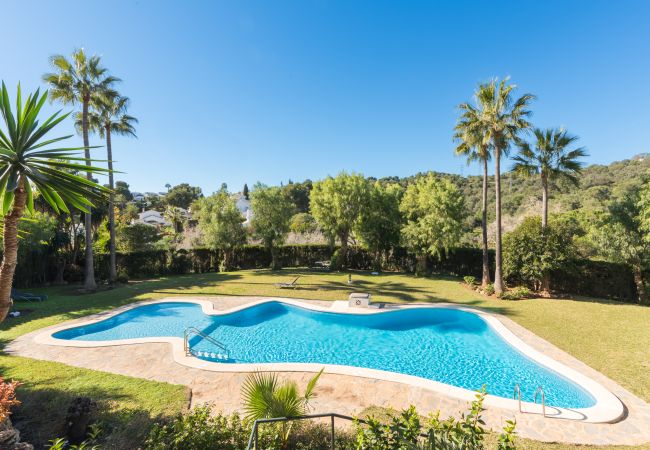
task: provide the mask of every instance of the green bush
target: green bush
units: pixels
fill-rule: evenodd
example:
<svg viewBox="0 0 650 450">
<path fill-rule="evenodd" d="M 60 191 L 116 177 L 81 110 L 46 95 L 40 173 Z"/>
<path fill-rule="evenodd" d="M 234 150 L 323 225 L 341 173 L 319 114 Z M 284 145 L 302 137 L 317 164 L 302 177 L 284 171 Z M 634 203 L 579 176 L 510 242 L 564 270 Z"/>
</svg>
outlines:
<svg viewBox="0 0 650 450">
<path fill-rule="evenodd" d="M 503 265 L 504 277 L 508 280 L 527 285 L 536 290 L 549 290 L 551 273 L 571 263 L 577 252 L 573 243 L 574 229 L 568 222 L 558 221 L 550 221 L 546 228 L 543 228 L 539 217 L 528 217 L 513 231 L 505 235 L 503 242 Z"/>
<path fill-rule="evenodd" d="M 529 288 L 523 286 L 519 286 L 504 292 L 499 297 L 504 300 L 517 300 L 524 299 L 532 297 L 532 294 Z"/>
<path fill-rule="evenodd" d="M 483 289 L 483 293 L 486 295 L 490 296 L 494 294 L 495 292 L 495 290 L 493 284 L 489 284 L 484 288 Z"/>
<path fill-rule="evenodd" d="M 462 414 L 460 420 L 450 416 L 447 420 L 440 420 L 439 412 L 428 417 L 424 423 L 413 406 L 403 411 L 397 415 L 389 413 L 388 424 L 370 417 L 366 424 L 356 423 L 357 437 L 357 450 L 447 449 L 470 450 L 480 450 L 484 448 L 484 438 L 487 433 L 484 422 L 481 416 L 482 406 L 485 396 L 485 391 L 483 390 L 476 394 L 476 399 L 472 402 L 468 414 Z M 514 450 L 515 421 L 508 421 L 499 438 L 499 450 Z"/>
<path fill-rule="evenodd" d="M 464 282 L 468 285 L 472 287 L 476 286 L 476 277 L 467 275 L 468 276 L 464 276 Z"/>
<path fill-rule="evenodd" d="M 171 423 L 161 423 L 154 425 L 145 442 L 145 448 L 151 450 L 237 450 L 246 448 L 247 442 L 250 432 L 249 424 L 243 421 L 237 413 L 227 417 L 221 413 L 212 415 L 212 408 L 208 405 L 196 407 L 186 414 L 177 416 Z"/>
</svg>

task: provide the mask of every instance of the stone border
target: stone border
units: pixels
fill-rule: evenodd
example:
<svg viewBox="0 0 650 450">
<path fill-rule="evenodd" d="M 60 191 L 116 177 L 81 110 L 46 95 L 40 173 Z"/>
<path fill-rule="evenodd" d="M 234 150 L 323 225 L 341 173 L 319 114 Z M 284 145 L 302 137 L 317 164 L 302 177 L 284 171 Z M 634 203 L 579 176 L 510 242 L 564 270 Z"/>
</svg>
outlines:
<svg viewBox="0 0 650 450">
<path fill-rule="evenodd" d="M 340 365 L 304 363 L 223 363 L 202 360 L 185 354 L 182 337 L 154 337 L 101 341 L 79 341 L 59 339 L 52 336 L 57 332 L 100 322 L 127 311 L 145 305 L 174 302 L 199 304 L 206 315 L 225 315 L 270 302 L 277 302 L 321 312 L 345 314 L 383 314 L 401 309 L 424 308 L 441 308 L 461 310 L 478 315 L 505 341 L 528 358 L 577 384 L 597 400 L 593 407 L 572 409 L 546 406 L 546 417 L 573 420 L 590 423 L 611 423 L 619 421 L 625 414 L 624 406 L 618 398 L 599 383 L 543 354 L 525 343 L 512 332 L 493 314 L 469 307 L 443 303 L 428 305 L 411 305 L 391 304 L 388 309 L 368 308 L 350 308 L 346 301 L 336 301 L 328 308 L 287 298 L 268 298 L 218 312 L 211 301 L 171 297 L 158 300 L 137 302 L 105 312 L 89 316 L 87 320 L 70 325 L 62 324 L 37 334 L 33 340 L 40 344 L 69 347 L 104 347 L 148 343 L 171 343 L 173 358 L 177 363 L 197 369 L 219 372 L 250 372 L 258 370 L 270 371 L 317 372 L 323 368 L 330 373 L 385 380 L 428 389 L 441 394 L 470 402 L 475 398 L 475 392 L 455 386 L 415 376 L 375 369 Z M 487 395 L 483 404 L 514 411 L 519 411 L 519 401 L 491 395 Z M 542 414 L 542 405 L 523 401 L 520 409 L 525 413 Z"/>
</svg>

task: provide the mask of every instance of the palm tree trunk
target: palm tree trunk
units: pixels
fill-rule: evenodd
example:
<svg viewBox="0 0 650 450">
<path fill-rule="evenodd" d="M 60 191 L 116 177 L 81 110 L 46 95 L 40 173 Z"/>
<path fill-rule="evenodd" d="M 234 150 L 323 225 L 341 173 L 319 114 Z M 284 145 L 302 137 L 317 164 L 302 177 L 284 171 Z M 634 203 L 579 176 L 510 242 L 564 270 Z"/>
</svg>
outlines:
<svg viewBox="0 0 650 450">
<path fill-rule="evenodd" d="M 483 158 L 483 174 L 482 197 L 482 250 L 483 254 L 482 269 L 482 287 L 485 287 L 490 284 L 489 260 L 488 247 L 487 218 L 487 203 L 488 181 L 488 165 L 487 158 Z"/>
<path fill-rule="evenodd" d="M 91 208 L 89 207 L 85 217 L 84 225 L 85 231 L 85 247 L 84 280 L 84 290 L 89 291 L 96 291 L 97 286 L 94 275 L 94 263 L 92 243 L 93 239 L 92 232 L 92 225 Z M 88 131 L 88 115 L 89 95 L 86 95 L 83 100 L 82 119 L 82 130 L 84 146 L 84 154 L 87 166 L 91 166 Z M 87 172 L 86 176 L 88 180 L 92 180 L 92 172 Z"/>
<path fill-rule="evenodd" d="M 109 186 L 111 190 L 109 197 L 109 207 L 108 211 L 109 227 L 109 278 L 109 284 L 113 285 L 117 277 L 116 270 L 116 246 L 115 225 L 114 202 L 114 182 L 113 171 L 112 152 L 111 133 L 110 126 L 105 126 L 106 136 L 107 154 L 109 174 Z"/>
<path fill-rule="evenodd" d="M 500 168 L 500 162 L 501 150 L 498 146 L 495 150 L 495 190 L 496 212 L 496 241 L 495 264 L 495 274 L 494 289 L 497 296 L 503 292 L 502 265 L 502 240 L 501 217 L 501 191 Z"/>
<path fill-rule="evenodd" d="M 18 187 L 16 188 L 13 207 L 9 213 L 4 218 L 3 243 L 3 255 L 2 264 L 0 267 L 0 323 L 5 319 L 11 307 L 11 292 L 14 274 L 17 262 L 18 240 L 18 223 L 24 212 L 26 201 L 26 193 L 23 184 L 24 182 L 22 176 L 18 179 Z"/>
<path fill-rule="evenodd" d="M 548 181 L 546 176 L 542 175 L 542 189 L 543 187 L 542 194 L 542 228 L 546 228 L 548 220 Z"/>
</svg>

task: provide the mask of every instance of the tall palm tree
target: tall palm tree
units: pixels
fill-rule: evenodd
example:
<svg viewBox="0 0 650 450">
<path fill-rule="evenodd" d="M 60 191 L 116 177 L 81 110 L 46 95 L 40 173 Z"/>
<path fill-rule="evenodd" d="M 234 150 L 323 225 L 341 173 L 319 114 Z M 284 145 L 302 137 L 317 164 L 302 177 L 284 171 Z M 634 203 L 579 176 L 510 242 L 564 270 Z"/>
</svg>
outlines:
<svg viewBox="0 0 650 450">
<path fill-rule="evenodd" d="M 467 160 L 468 165 L 476 161 L 480 161 L 483 168 L 482 193 L 482 248 L 483 252 L 482 269 L 482 286 L 486 287 L 490 282 L 487 223 L 487 205 L 488 183 L 488 163 L 491 157 L 491 153 L 490 142 L 487 138 L 488 134 L 481 119 L 480 111 L 475 107 L 468 103 L 462 103 L 459 107 L 461 115 L 455 129 L 454 139 L 460 143 L 455 150 L 456 155 L 465 156 Z"/>
<path fill-rule="evenodd" d="M 549 128 L 545 130 L 535 128 L 533 132 L 535 143 L 523 141 L 518 142 L 519 154 L 513 158 L 514 162 L 513 171 L 517 174 L 529 177 L 539 175 L 542 186 L 542 227 L 546 228 L 548 219 L 548 195 L 549 183 L 560 178 L 565 178 L 578 185 L 578 176 L 581 172 L 584 163 L 579 160 L 589 155 L 583 147 L 570 150 L 569 148 L 577 141 L 579 137 L 568 134 L 566 130 Z"/>
<path fill-rule="evenodd" d="M 509 77 L 499 81 L 495 78 L 488 83 L 480 85 L 475 94 L 477 104 L 480 115 L 481 128 L 485 130 L 485 138 L 491 143 L 495 166 L 496 237 L 495 242 L 495 276 L 494 285 L 495 293 L 499 294 L 503 292 L 502 261 L 501 197 L 500 163 L 502 155 L 507 153 L 512 142 L 516 140 L 519 133 L 530 127 L 530 123 L 526 120 L 532 113 L 527 108 L 535 96 L 531 94 L 525 94 L 518 98 L 514 98 L 514 90 L 517 86 L 509 83 Z"/>
<path fill-rule="evenodd" d="M 118 96 L 113 90 L 106 92 L 99 92 L 91 97 L 91 109 L 88 114 L 87 121 L 89 131 L 95 132 L 106 141 L 106 145 L 109 175 L 109 186 L 111 190 L 108 209 L 109 231 L 110 235 L 109 244 L 110 259 L 109 268 L 109 283 L 113 284 L 117 278 L 116 267 L 116 248 L 114 204 L 114 189 L 112 143 L 112 134 L 136 137 L 134 125 L 139 122 L 136 118 L 127 114 L 130 101 L 127 97 Z M 77 129 L 83 130 L 83 113 L 77 113 L 76 118 Z"/>
<path fill-rule="evenodd" d="M 37 192 L 51 207 L 56 213 L 69 212 L 69 206 L 85 211 L 89 211 L 94 201 L 102 201 L 110 190 L 71 172 L 84 169 L 92 174 L 104 172 L 108 170 L 80 163 L 89 159 L 76 156 L 82 148 L 63 148 L 51 146 L 72 136 L 67 136 L 43 140 L 46 135 L 69 115 L 56 112 L 40 125 L 38 119 L 39 113 L 48 96 L 47 91 L 41 96 L 38 90 L 23 102 L 19 85 L 16 98 L 16 115 L 12 111 L 8 92 L 3 81 L 0 93 L 0 111 L 4 124 L 4 129 L 0 130 L 0 213 L 3 217 L 3 254 L 0 269 L 0 321 L 4 320 L 11 306 L 11 289 L 17 261 L 18 241 L 18 224 L 26 209 L 30 212 L 34 210 L 34 196 Z"/>
<path fill-rule="evenodd" d="M 81 103 L 82 109 L 82 131 L 85 156 L 87 160 L 86 164 L 90 167 L 90 148 L 88 134 L 88 117 L 91 98 L 101 92 L 110 93 L 114 83 L 120 81 L 118 78 L 108 75 L 107 69 L 100 65 L 100 56 L 87 57 L 83 49 L 73 51 L 69 61 L 64 55 L 53 55 L 49 60 L 55 73 L 48 73 L 43 76 L 43 80 L 50 86 L 50 99 L 60 101 L 64 104 L 76 105 Z M 94 275 L 94 266 L 92 246 L 92 230 L 90 209 L 85 216 L 85 245 L 84 290 L 93 291 L 97 288 Z M 92 181 L 92 171 L 86 170 L 87 180 Z"/>
</svg>

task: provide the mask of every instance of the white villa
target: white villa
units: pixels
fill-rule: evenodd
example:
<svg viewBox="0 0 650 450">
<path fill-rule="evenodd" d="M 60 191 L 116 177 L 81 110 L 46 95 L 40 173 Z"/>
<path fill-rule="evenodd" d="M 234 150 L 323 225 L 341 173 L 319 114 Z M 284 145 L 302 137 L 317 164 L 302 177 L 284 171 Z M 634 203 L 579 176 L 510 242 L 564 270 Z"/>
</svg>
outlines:
<svg viewBox="0 0 650 450">
<path fill-rule="evenodd" d="M 251 203 L 250 200 L 246 199 L 242 193 L 238 193 L 233 195 L 237 207 L 245 218 L 244 225 L 245 226 L 249 225 L 251 219 L 253 214 L 251 207 Z"/>
<path fill-rule="evenodd" d="M 158 211 L 152 210 L 148 210 L 140 213 L 138 219 L 134 222 L 139 223 L 143 223 L 149 225 L 158 227 L 169 226 L 170 224 L 164 217 L 162 213 Z"/>
</svg>

